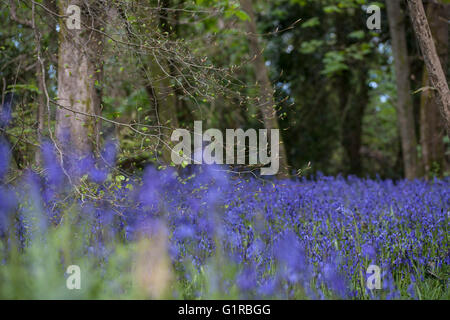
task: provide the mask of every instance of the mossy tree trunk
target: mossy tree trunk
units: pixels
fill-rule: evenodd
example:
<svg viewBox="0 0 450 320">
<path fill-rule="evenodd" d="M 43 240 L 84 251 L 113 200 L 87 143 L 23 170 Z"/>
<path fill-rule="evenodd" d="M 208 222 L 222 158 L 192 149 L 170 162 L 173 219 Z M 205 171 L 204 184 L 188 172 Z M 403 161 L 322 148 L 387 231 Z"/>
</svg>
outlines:
<svg viewBox="0 0 450 320">
<path fill-rule="evenodd" d="M 143 63 L 142 72 L 144 77 L 146 91 L 155 109 L 159 128 L 159 138 L 156 142 L 157 150 L 161 152 L 163 164 L 171 164 L 171 150 L 173 144 L 171 140 L 171 135 L 173 130 L 179 127 L 177 112 L 177 106 L 178 102 L 176 88 L 173 80 L 176 76 L 172 60 L 155 53 L 143 58 Z M 158 18 L 154 22 L 151 27 L 157 29 L 159 28 L 166 36 L 170 38 L 176 35 L 176 28 L 172 26 L 172 21 L 176 26 L 178 17 L 177 15 L 169 17 L 169 9 L 171 5 L 169 0 L 162 0 L 161 7 L 158 12 Z"/>
<path fill-rule="evenodd" d="M 437 169 L 441 175 L 446 169 L 447 165 L 445 155 L 445 148 L 443 140 L 445 133 L 445 125 L 443 119 L 439 113 L 439 102 L 438 97 L 435 91 L 430 89 L 432 84 L 425 65 L 423 71 L 422 85 L 423 89 L 421 95 L 420 118 L 421 143 L 422 156 L 426 178 Z M 431 31 L 443 69 L 446 71 L 448 55 L 448 34 L 449 30 L 447 20 L 448 22 L 450 6 L 434 1 L 430 1 L 426 7 L 426 11 Z"/>
<path fill-rule="evenodd" d="M 264 125 L 266 129 L 279 129 L 278 119 L 275 107 L 274 90 L 270 81 L 268 72 L 259 42 L 259 38 L 257 30 L 255 14 L 253 8 L 252 0 L 242 0 L 240 1 L 242 9 L 248 14 L 250 20 L 246 21 L 247 36 L 252 57 L 252 61 L 257 82 L 259 86 L 260 94 L 259 106 L 263 119 Z M 280 132 L 279 161 L 280 166 L 278 176 L 280 178 L 285 178 L 289 177 L 289 171 L 286 152 L 282 137 L 282 132 Z"/>
<path fill-rule="evenodd" d="M 61 106 L 57 108 L 56 117 L 56 136 L 63 152 L 68 153 L 84 154 L 92 150 L 94 145 L 98 142 L 100 121 L 95 116 L 100 114 L 100 106 L 101 98 L 99 86 L 101 82 L 102 67 L 103 37 L 99 31 L 101 27 L 100 23 L 101 19 L 102 9 L 98 7 L 98 2 L 91 0 L 87 1 L 77 0 L 64 0 L 58 2 L 60 15 L 66 15 L 67 5 L 78 5 L 81 9 L 81 26 L 80 30 L 67 28 L 65 17 L 60 19 L 60 26 L 58 60 L 58 102 Z"/>
<path fill-rule="evenodd" d="M 431 84 L 432 84 L 435 91 L 440 108 L 441 114 L 445 122 L 447 133 L 449 133 L 450 127 L 450 93 L 446 77 L 441 64 L 432 35 L 425 12 L 422 1 L 420 0 L 408 0 L 407 2 L 409 7 L 410 15 L 416 36 L 423 56 Z"/>
<path fill-rule="evenodd" d="M 398 123 L 402 148 L 405 177 L 409 179 L 413 179 L 417 177 L 418 173 L 417 146 L 417 142 L 414 123 L 413 106 L 410 83 L 410 69 L 407 49 L 405 27 L 405 15 L 402 9 L 400 0 L 386 1 L 391 38 L 391 43 L 393 52 L 395 67 L 395 72 L 397 88 L 397 103 L 396 103 Z"/>
</svg>

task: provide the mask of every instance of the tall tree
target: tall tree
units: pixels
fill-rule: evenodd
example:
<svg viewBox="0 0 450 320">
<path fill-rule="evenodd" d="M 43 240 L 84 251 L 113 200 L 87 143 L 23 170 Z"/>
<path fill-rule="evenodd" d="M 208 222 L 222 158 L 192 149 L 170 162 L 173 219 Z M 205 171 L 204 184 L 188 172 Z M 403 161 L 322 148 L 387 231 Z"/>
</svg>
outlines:
<svg viewBox="0 0 450 320">
<path fill-rule="evenodd" d="M 445 121 L 447 133 L 450 131 L 450 93 L 446 77 L 441 64 L 439 58 L 425 12 L 422 1 L 420 0 L 407 0 L 411 18 L 415 33 L 418 40 L 429 76 L 437 96 L 440 106 L 441 114 Z"/>
<path fill-rule="evenodd" d="M 56 136 L 61 145 L 61 149 L 65 152 L 75 151 L 80 154 L 87 153 L 98 140 L 99 126 L 100 122 L 95 116 L 100 114 L 100 104 L 101 100 L 100 91 L 97 86 L 101 80 L 102 68 L 103 37 L 99 30 L 102 28 L 102 16 L 104 12 L 100 2 L 91 0 L 87 1 L 79 0 L 61 0 L 59 4 L 59 15 L 62 17 L 59 24 L 60 28 L 58 56 L 58 101 L 59 107 L 56 114 Z M 75 5 L 80 8 L 81 28 L 68 28 L 65 17 L 69 14 L 67 10 L 69 5 Z"/>
<path fill-rule="evenodd" d="M 365 110 L 369 100 L 367 80 L 369 68 L 366 61 L 346 57 L 348 65 L 352 65 L 351 71 L 347 68 L 336 73 L 333 77 L 337 83 L 335 87 L 339 89 L 338 98 L 339 111 L 341 119 L 339 124 L 340 130 L 341 144 L 344 150 L 346 157 L 346 162 L 348 165 L 348 173 L 358 175 L 362 174 L 362 157 L 361 153 L 362 141 L 362 123 Z M 348 47 L 354 44 L 354 40 L 349 38 L 349 34 L 354 27 L 345 20 L 344 16 L 341 13 L 336 15 L 336 39 L 337 37 L 336 49 L 340 48 L 343 46 Z"/>
<path fill-rule="evenodd" d="M 260 107 L 263 118 L 265 129 L 279 129 L 278 118 L 274 106 L 275 102 L 274 97 L 274 90 L 270 81 L 268 71 L 263 57 L 256 26 L 255 14 L 253 10 L 252 0 L 241 0 L 240 2 L 243 10 L 248 14 L 249 18 L 246 22 L 247 34 L 251 54 L 257 82 L 258 82 L 260 90 Z M 279 150 L 280 164 L 279 177 L 284 178 L 289 176 L 289 170 L 287 160 L 287 156 L 283 140 L 280 132 L 280 143 Z"/>
<path fill-rule="evenodd" d="M 439 113 L 439 103 L 437 94 L 431 88 L 432 84 L 430 79 L 425 65 L 423 71 L 422 84 L 423 90 L 421 94 L 420 119 L 421 145 L 422 155 L 426 177 L 434 170 L 434 165 L 437 165 L 441 173 L 445 171 L 446 167 L 445 148 L 443 140 L 445 132 L 445 124 Z M 426 11 L 432 35 L 435 41 L 437 52 L 444 70 L 446 71 L 448 55 L 448 22 L 450 6 L 436 1 L 429 1 L 426 7 Z"/>
<path fill-rule="evenodd" d="M 397 88 L 397 103 L 396 103 L 398 123 L 400 134 L 402 148 L 404 169 L 406 178 L 412 179 L 418 176 L 417 153 L 417 143 L 414 124 L 413 108 L 410 85 L 410 68 L 408 58 L 405 29 L 405 15 L 402 10 L 400 0 L 392 0 L 386 2 L 387 6 L 388 17 L 391 37 L 391 41 L 394 59 Z"/>
<path fill-rule="evenodd" d="M 178 127 L 178 121 L 176 109 L 176 98 L 175 91 L 170 83 L 172 76 L 165 60 L 154 57 L 151 57 L 149 62 L 144 63 L 143 67 L 143 71 L 145 79 L 145 88 L 150 99 L 156 110 L 156 114 L 158 117 L 158 124 L 160 132 L 161 132 L 158 144 L 162 153 L 162 160 L 166 163 L 170 163 L 171 159 L 171 130 Z"/>
<path fill-rule="evenodd" d="M 348 87 L 342 90 L 342 94 L 347 95 L 347 97 L 341 106 L 342 118 L 342 145 L 347 156 L 349 167 L 349 173 L 359 175 L 362 173 L 362 157 L 361 153 L 362 141 L 362 123 L 365 109 L 369 101 L 368 87 L 366 83 L 367 79 L 367 72 L 368 71 L 361 67 L 354 71 L 353 79 L 349 82 L 344 82 L 343 85 L 348 85 Z M 355 88 L 351 92 L 347 91 L 349 87 Z"/>
<path fill-rule="evenodd" d="M 158 126 L 158 138 L 155 142 L 155 151 L 162 153 L 162 161 L 167 164 L 171 162 L 171 133 L 173 128 L 178 128 L 177 107 L 177 94 L 175 86 L 172 83 L 177 73 L 174 66 L 176 62 L 167 55 L 162 54 L 157 50 L 151 50 L 150 52 L 138 53 L 141 75 L 144 80 L 144 86 L 151 103 L 155 110 L 155 114 Z M 138 35 L 145 34 L 153 36 L 159 45 L 163 47 L 161 52 L 173 50 L 170 46 L 171 39 L 175 36 L 176 30 L 172 25 L 171 21 L 177 24 L 178 15 L 169 18 L 169 9 L 171 5 L 169 0 L 163 0 L 160 5 L 150 17 L 147 12 L 143 13 L 142 21 L 150 20 L 149 23 L 142 23 L 136 30 L 130 22 L 124 5 L 119 6 L 119 13 L 126 26 L 129 38 L 133 41 L 138 42 L 142 41 Z M 159 31 L 156 33 L 151 33 L 155 30 Z M 149 1 L 141 1 L 144 4 Z"/>
<path fill-rule="evenodd" d="M 44 64 L 43 60 L 41 56 L 41 35 L 39 30 L 38 30 L 36 18 L 37 18 L 36 9 L 35 3 L 32 4 L 32 15 L 31 20 L 27 20 L 19 18 L 17 14 L 17 6 L 14 0 L 9 0 L 10 8 L 10 15 L 12 20 L 20 24 L 24 27 L 29 28 L 33 31 L 34 37 L 35 51 L 37 59 L 35 66 L 36 78 L 38 93 L 36 98 L 37 102 L 37 110 L 36 117 L 38 126 L 37 129 L 37 133 L 38 141 L 41 142 L 42 140 L 42 134 L 44 130 L 45 102 L 44 90 L 45 84 L 45 76 L 42 72 L 43 68 L 45 72 Z M 38 165 L 41 163 L 41 159 L 40 152 L 36 152 L 36 161 Z"/>
<path fill-rule="evenodd" d="M 171 59 L 159 58 L 154 54 L 152 65 L 150 69 L 150 73 L 154 72 L 154 79 L 158 79 L 158 83 L 151 88 L 153 92 L 153 99 L 155 103 L 161 127 L 162 139 L 162 155 L 165 163 L 171 163 L 171 133 L 173 128 L 178 128 L 177 107 L 177 98 L 175 86 L 171 83 L 176 76 L 176 72 L 174 66 L 175 62 Z M 171 18 L 175 24 L 178 23 L 177 17 L 169 17 L 170 0 L 162 0 L 159 12 L 159 26 L 164 36 L 170 39 L 173 36 L 175 31 L 170 22 Z M 149 92 L 150 82 L 146 87 Z M 148 83 L 151 80 L 147 79 Z"/>
</svg>

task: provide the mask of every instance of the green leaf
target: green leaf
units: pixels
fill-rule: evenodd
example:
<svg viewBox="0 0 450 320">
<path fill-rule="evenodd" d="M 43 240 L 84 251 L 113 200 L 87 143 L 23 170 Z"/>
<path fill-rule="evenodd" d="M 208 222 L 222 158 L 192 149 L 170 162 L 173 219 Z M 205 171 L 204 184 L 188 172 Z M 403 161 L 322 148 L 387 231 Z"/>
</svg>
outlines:
<svg viewBox="0 0 450 320">
<path fill-rule="evenodd" d="M 10 85 L 6 88 L 8 88 L 8 90 L 17 91 L 21 90 L 24 91 L 30 91 L 35 93 L 39 93 L 39 91 L 35 84 L 16 84 L 14 85 Z"/>
<path fill-rule="evenodd" d="M 338 7 L 334 5 L 330 5 L 332 6 L 327 6 L 323 8 L 323 11 L 326 13 L 331 13 L 335 12 L 337 13 L 341 12 L 341 9 Z"/>
<path fill-rule="evenodd" d="M 304 22 L 301 26 L 303 28 L 307 28 L 314 27 L 320 24 L 320 21 L 318 17 L 313 17 Z"/>
<path fill-rule="evenodd" d="M 300 52 L 304 54 L 310 54 L 314 52 L 320 47 L 323 45 L 323 41 L 319 40 L 310 40 L 312 41 L 308 41 L 302 42 L 300 49 Z"/>
<path fill-rule="evenodd" d="M 357 31 L 351 32 L 348 36 L 349 38 L 356 39 L 363 39 L 365 36 L 365 32 L 363 30 L 359 30 Z"/>
<path fill-rule="evenodd" d="M 237 17 L 242 21 L 246 21 L 251 19 L 250 18 L 247 13 L 242 10 L 236 10 L 234 14 Z"/>
</svg>

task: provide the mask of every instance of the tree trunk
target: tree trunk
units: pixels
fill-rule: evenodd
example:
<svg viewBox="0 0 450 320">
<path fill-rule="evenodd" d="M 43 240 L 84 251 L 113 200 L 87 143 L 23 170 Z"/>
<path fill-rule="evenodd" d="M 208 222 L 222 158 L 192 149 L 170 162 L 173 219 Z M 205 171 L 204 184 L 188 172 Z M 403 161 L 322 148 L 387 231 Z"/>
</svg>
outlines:
<svg viewBox="0 0 450 320">
<path fill-rule="evenodd" d="M 35 45 L 36 55 L 38 57 L 38 61 L 36 63 L 36 76 L 38 87 L 37 101 L 38 105 L 37 115 L 37 124 L 38 122 L 37 135 L 39 144 L 43 143 L 42 142 L 42 137 L 44 129 L 45 119 L 46 101 L 44 93 L 46 84 L 45 81 L 45 74 L 41 71 L 45 70 L 44 62 L 41 56 L 40 34 L 38 29 L 36 25 L 35 4 L 33 4 L 32 11 L 32 26 L 34 34 Z M 42 165 L 42 160 L 41 151 L 37 149 L 35 161 L 38 166 Z"/>
<path fill-rule="evenodd" d="M 100 114 L 100 91 L 95 85 L 101 81 L 101 58 L 103 50 L 103 37 L 98 31 L 101 27 L 98 21 L 101 21 L 102 8 L 97 7 L 98 1 L 69 0 L 59 1 L 59 14 L 66 16 L 67 5 L 78 5 L 81 9 L 81 29 L 67 29 L 65 18 L 60 19 L 59 49 L 58 56 L 58 104 L 62 106 L 57 108 L 56 119 L 56 136 L 64 153 L 84 154 L 91 151 L 94 145 L 98 142 L 100 121 L 95 116 Z"/>
<path fill-rule="evenodd" d="M 424 65 L 422 85 L 424 89 L 421 94 L 420 120 L 422 157 L 426 176 L 427 178 L 434 170 L 438 169 L 441 175 L 446 169 L 445 147 L 443 140 L 445 132 L 445 125 L 439 114 L 439 102 L 438 97 L 434 90 L 427 89 L 432 86 L 426 67 Z M 442 67 L 446 70 L 448 55 L 448 22 L 449 12 L 450 6 L 434 2 L 429 2 L 426 9 L 431 31 L 433 36 Z"/>
<path fill-rule="evenodd" d="M 446 77 L 441 64 L 439 58 L 425 13 L 423 5 L 421 0 L 407 0 L 411 18 L 415 33 L 419 43 L 428 73 L 432 84 L 435 90 L 440 106 L 441 114 L 445 121 L 447 133 L 449 133 L 450 127 L 450 93 Z"/>
<path fill-rule="evenodd" d="M 273 95 L 274 90 L 270 81 L 267 68 L 264 59 L 262 55 L 262 51 L 259 44 L 254 11 L 253 12 L 252 0 L 241 0 L 240 2 L 242 8 L 248 15 L 250 19 L 246 22 L 247 34 L 250 50 L 253 60 L 252 60 L 255 71 L 256 79 L 260 88 L 260 107 L 263 118 L 265 129 L 279 129 L 278 121 L 276 111 L 274 107 L 275 102 Z M 279 148 L 280 166 L 278 177 L 283 178 L 289 177 L 289 171 L 286 152 L 282 137 L 282 133 L 280 131 L 280 144 Z"/>
<path fill-rule="evenodd" d="M 21 20 L 17 15 L 17 9 L 15 1 L 10 0 L 10 15 L 12 20 L 15 21 L 25 27 L 29 28 L 33 31 L 35 46 L 36 57 L 38 58 L 35 65 L 36 78 L 38 93 L 36 98 L 37 102 L 37 109 L 36 118 L 38 126 L 37 131 L 38 142 L 41 143 L 42 141 L 42 134 L 44 127 L 45 114 L 45 110 L 46 104 L 44 95 L 45 79 L 42 72 L 44 62 L 41 58 L 41 47 L 40 43 L 41 39 L 41 35 L 36 24 L 36 7 L 34 3 L 32 5 L 32 17 L 31 21 L 27 20 Z M 37 166 L 41 165 L 41 153 L 38 149 L 35 154 L 35 159 Z M 45 5 L 49 7 L 50 1 L 46 1 Z"/>
<path fill-rule="evenodd" d="M 149 62 L 145 62 L 143 68 L 146 84 L 146 90 L 151 100 L 154 104 L 160 128 L 161 135 L 158 144 L 158 149 L 161 150 L 163 163 L 171 164 L 171 152 L 173 144 L 171 140 L 171 135 L 173 130 L 179 127 L 177 115 L 177 93 L 171 79 L 176 77 L 176 73 L 172 65 L 173 61 L 168 58 L 154 54 L 156 56 L 150 55 Z M 159 12 L 159 20 L 155 21 L 155 28 L 159 27 L 169 37 L 173 36 L 173 30 L 170 23 L 168 8 L 170 8 L 170 2 L 167 0 L 163 0 Z"/>
<path fill-rule="evenodd" d="M 367 70 L 361 69 L 363 70 L 356 70 L 354 76 L 353 83 L 346 86 L 344 81 L 343 89 L 347 92 L 342 92 L 342 94 L 347 94 L 348 98 L 344 99 L 345 103 L 342 110 L 343 114 L 342 137 L 342 143 L 347 156 L 350 170 L 349 173 L 359 175 L 362 173 L 361 148 L 362 142 L 362 124 L 365 108 L 369 100 L 368 89 L 366 82 L 367 74 Z M 348 87 L 354 88 L 354 92 L 348 93 Z"/>
<path fill-rule="evenodd" d="M 397 115 L 402 148 L 405 177 L 408 179 L 413 179 L 418 176 L 417 155 L 417 142 L 415 132 L 413 110 L 413 106 L 410 87 L 410 69 L 408 60 L 408 56 L 406 40 L 404 15 L 400 5 L 400 0 L 392 0 L 386 2 L 390 29 L 392 47 L 394 59 L 397 88 Z"/>
<path fill-rule="evenodd" d="M 38 128 L 37 129 L 37 135 L 39 144 L 41 144 L 43 136 L 45 121 L 45 117 L 46 103 L 44 93 L 44 88 L 45 84 L 42 72 L 41 64 L 38 61 L 36 64 L 36 75 L 39 93 L 37 94 L 37 98 L 38 108 L 36 117 L 37 117 Z M 40 150 L 37 150 L 36 155 L 35 161 L 38 166 L 42 165 L 42 159 Z"/>
<path fill-rule="evenodd" d="M 153 57 L 151 63 L 143 65 L 143 72 L 145 73 L 145 77 L 150 77 L 145 79 L 145 86 L 147 93 L 155 108 L 160 128 L 161 135 L 157 145 L 159 145 L 158 149 L 161 150 L 164 163 L 169 164 L 171 161 L 171 134 L 173 128 L 178 128 L 178 123 L 176 105 L 176 98 L 175 91 L 170 83 L 170 78 L 164 72 L 169 72 L 167 65 L 162 59 L 157 62 Z"/>
</svg>

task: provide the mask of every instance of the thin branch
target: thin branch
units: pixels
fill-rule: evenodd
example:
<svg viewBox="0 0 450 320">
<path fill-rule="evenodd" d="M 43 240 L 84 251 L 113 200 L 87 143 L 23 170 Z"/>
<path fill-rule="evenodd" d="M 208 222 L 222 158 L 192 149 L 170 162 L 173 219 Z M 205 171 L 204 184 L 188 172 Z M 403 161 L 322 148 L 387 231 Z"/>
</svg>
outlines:
<svg viewBox="0 0 450 320">
<path fill-rule="evenodd" d="M 12 20 L 24 26 L 29 28 L 33 28 L 33 24 L 31 21 L 27 20 L 20 19 L 17 15 L 17 8 L 16 4 L 14 0 L 10 0 L 10 15 Z"/>
</svg>

